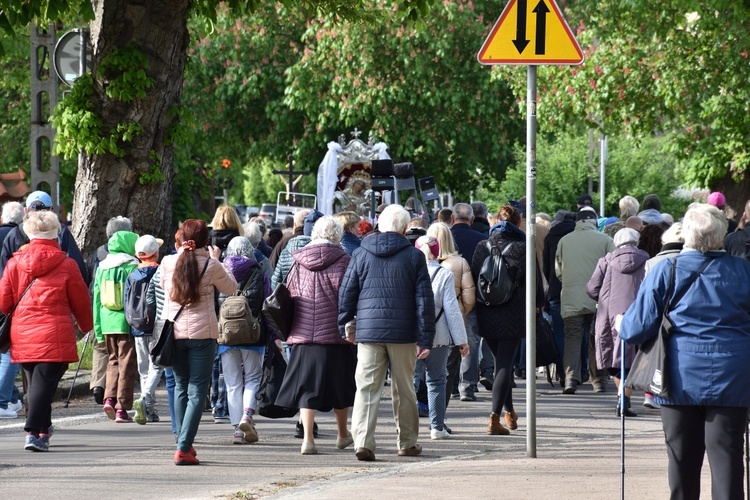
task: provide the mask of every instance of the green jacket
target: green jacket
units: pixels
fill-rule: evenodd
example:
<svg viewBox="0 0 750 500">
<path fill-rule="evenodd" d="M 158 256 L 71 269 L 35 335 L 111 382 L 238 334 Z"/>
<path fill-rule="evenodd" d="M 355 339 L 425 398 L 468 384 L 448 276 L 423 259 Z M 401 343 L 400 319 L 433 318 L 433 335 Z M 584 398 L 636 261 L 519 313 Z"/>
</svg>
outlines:
<svg viewBox="0 0 750 500">
<path fill-rule="evenodd" d="M 596 310 L 596 302 L 587 295 L 586 287 L 593 274 L 599 259 L 608 253 L 616 249 L 612 238 L 602 233 L 598 232 L 595 225 L 588 221 L 578 221 L 574 231 L 564 236 L 558 244 L 555 261 L 555 271 L 562 284 L 561 297 L 561 314 L 563 318 L 586 314 L 594 314 Z"/>
<path fill-rule="evenodd" d="M 135 257 L 135 242 L 138 238 L 137 234 L 127 231 L 117 231 L 108 241 L 109 254 L 98 266 L 95 278 L 93 298 L 94 327 L 97 340 L 101 342 L 106 334 L 130 334 L 130 327 L 125 318 L 124 305 L 124 288 L 128 275 L 137 267 L 138 261 Z"/>
</svg>

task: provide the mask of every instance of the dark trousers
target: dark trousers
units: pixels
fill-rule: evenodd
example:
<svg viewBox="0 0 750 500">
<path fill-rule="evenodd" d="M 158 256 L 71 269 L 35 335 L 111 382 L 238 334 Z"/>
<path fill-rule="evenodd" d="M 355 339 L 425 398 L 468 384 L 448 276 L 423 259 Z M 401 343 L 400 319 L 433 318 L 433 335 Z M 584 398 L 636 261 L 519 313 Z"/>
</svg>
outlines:
<svg viewBox="0 0 750 500">
<path fill-rule="evenodd" d="M 712 498 L 724 500 L 740 500 L 744 498 L 743 477 L 743 437 L 747 423 L 748 408 L 738 407 L 693 406 L 680 406 L 664 405 L 661 410 L 669 463 L 668 470 L 671 500 L 685 500 L 700 499 L 700 475 L 705 453 L 707 452 L 710 465 L 712 482 Z"/>
<path fill-rule="evenodd" d="M 40 433 L 48 434 L 51 423 L 51 405 L 59 383 L 68 367 L 68 363 L 22 363 L 22 368 L 27 380 L 27 396 L 28 412 L 24 428 L 26 432 L 33 434 L 38 437 Z"/>
<path fill-rule="evenodd" d="M 453 390 L 457 383 L 459 378 L 459 373 L 461 366 L 461 358 L 459 350 L 457 346 L 450 347 L 451 348 L 447 363 L 446 400 L 446 408 L 451 397 Z"/>
<path fill-rule="evenodd" d="M 494 380 L 492 394 L 492 413 L 501 414 L 503 409 L 507 411 L 513 410 L 512 395 L 512 389 L 511 385 L 513 374 L 513 358 L 521 340 L 501 340 L 485 339 L 492 351 L 494 356 L 495 368 Z"/>
</svg>

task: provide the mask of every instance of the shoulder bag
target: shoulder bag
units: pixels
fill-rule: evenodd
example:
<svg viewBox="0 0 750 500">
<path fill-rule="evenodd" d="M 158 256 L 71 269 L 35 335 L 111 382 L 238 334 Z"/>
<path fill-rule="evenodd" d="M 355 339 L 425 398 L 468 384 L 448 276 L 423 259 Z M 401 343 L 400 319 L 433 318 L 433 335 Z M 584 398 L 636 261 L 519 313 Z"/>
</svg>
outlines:
<svg viewBox="0 0 750 500">
<path fill-rule="evenodd" d="M 262 314 L 268 325 L 275 331 L 278 338 L 282 341 L 286 341 L 291 330 L 294 314 L 294 299 L 285 283 L 281 282 L 277 286 L 273 293 L 265 299 L 262 309 Z M 287 276 L 287 280 L 297 265 L 295 262 Z"/>
<path fill-rule="evenodd" d="M 714 258 L 707 259 L 694 275 L 690 278 L 679 293 L 672 295 L 675 287 L 675 271 L 677 258 L 675 257 L 672 262 L 670 277 L 661 323 L 658 334 L 641 345 L 635 357 L 625 381 L 625 387 L 640 391 L 645 391 L 667 399 L 669 398 L 670 387 L 668 378 L 667 342 L 674 325 L 669 316 L 669 312 L 680 300 Z"/>
<path fill-rule="evenodd" d="M 7 353 L 10 347 L 10 339 L 11 321 L 12 315 L 22 298 L 31 287 L 37 278 L 34 278 L 24 290 L 15 304 L 7 316 L 3 316 L 0 320 L 0 353 L 4 354 Z"/>
<path fill-rule="evenodd" d="M 155 338 L 153 346 L 149 352 L 155 365 L 163 367 L 172 367 L 174 363 L 174 323 L 181 313 L 185 306 L 182 305 L 172 320 L 163 317 L 156 320 L 154 324 L 153 334 Z M 200 277 L 199 283 L 205 274 L 208 264 L 209 259 L 207 259 Z"/>
</svg>

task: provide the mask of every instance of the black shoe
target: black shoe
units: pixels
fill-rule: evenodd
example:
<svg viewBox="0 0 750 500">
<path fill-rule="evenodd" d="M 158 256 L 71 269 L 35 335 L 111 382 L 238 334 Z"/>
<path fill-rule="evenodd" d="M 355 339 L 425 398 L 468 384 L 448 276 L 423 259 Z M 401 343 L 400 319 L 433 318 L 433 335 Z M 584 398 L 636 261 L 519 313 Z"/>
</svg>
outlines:
<svg viewBox="0 0 750 500">
<path fill-rule="evenodd" d="M 297 438 L 302 439 L 304 436 L 304 427 L 302 423 L 301 422 L 297 422 L 296 424 L 294 437 Z M 318 428 L 317 423 L 314 423 L 313 434 L 313 438 L 318 438 Z"/>
<path fill-rule="evenodd" d="M 573 379 L 566 381 L 563 391 L 564 394 L 575 394 L 577 389 L 578 384 L 579 385 L 577 381 Z"/>
<path fill-rule="evenodd" d="M 493 380 L 492 378 L 484 377 L 480 377 L 479 382 L 487 391 L 492 391 L 493 385 Z"/>
<path fill-rule="evenodd" d="M 104 401 L 104 388 L 100 387 L 101 386 L 97 386 L 92 389 L 94 399 L 97 405 L 103 405 Z"/>
</svg>

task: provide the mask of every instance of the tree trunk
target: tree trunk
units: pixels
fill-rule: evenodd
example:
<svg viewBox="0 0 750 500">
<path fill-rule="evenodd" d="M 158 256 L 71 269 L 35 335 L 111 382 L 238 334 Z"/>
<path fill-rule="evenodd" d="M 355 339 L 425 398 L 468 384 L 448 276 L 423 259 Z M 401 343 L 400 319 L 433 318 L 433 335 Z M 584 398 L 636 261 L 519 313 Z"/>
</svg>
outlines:
<svg viewBox="0 0 750 500">
<path fill-rule="evenodd" d="M 149 68 L 146 73 L 155 80 L 154 86 L 146 91 L 146 97 L 126 104 L 105 95 L 105 82 L 100 74 L 96 76 L 92 101 L 104 124 L 103 131 L 105 135 L 119 123 L 134 122 L 142 126 L 143 132 L 131 142 L 123 144 L 126 155 L 120 159 L 111 154 L 97 155 L 82 154 L 79 158 L 73 213 L 73 234 L 85 255 L 106 241 L 106 224 L 111 217 L 122 215 L 131 218 L 134 231 L 140 234 L 149 234 L 169 240 L 172 224 L 173 148 L 167 132 L 175 120 L 182 93 L 183 74 L 189 41 L 186 18 L 190 0 L 93 0 L 95 19 L 91 24 L 91 40 L 93 51 L 93 69 L 95 76 L 103 58 L 118 48 L 124 48 L 131 43 L 147 56 Z M 160 182 L 140 184 L 141 174 L 149 171 L 156 162 L 166 179 Z"/>
</svg>

